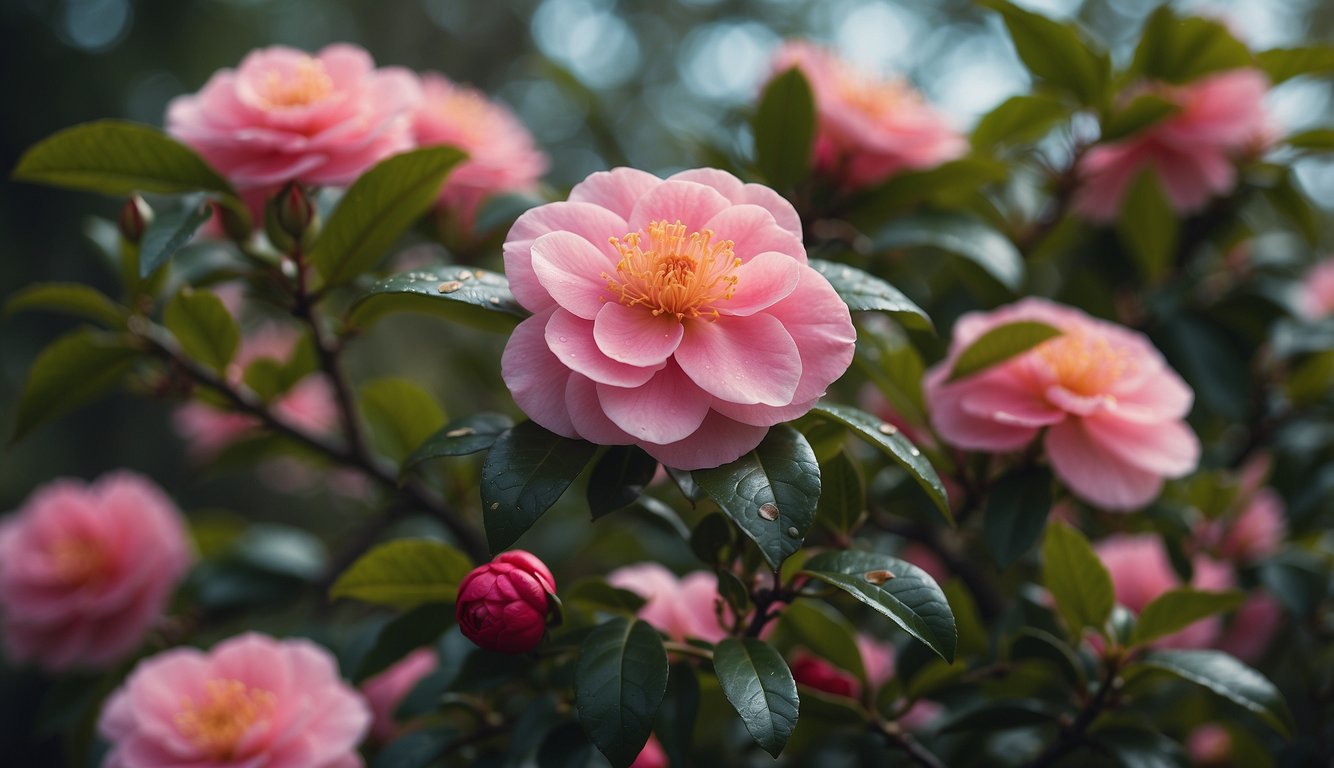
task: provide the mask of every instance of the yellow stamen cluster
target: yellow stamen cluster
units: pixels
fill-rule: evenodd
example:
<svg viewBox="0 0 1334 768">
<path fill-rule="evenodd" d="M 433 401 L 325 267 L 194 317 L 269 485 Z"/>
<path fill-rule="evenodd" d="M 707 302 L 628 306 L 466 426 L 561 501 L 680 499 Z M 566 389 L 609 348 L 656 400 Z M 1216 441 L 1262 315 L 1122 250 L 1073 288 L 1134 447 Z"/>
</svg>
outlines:
<svg viewBox="0 0 1334 768">
<path fill-rule="evenodd" d="M 1085 333 L 1075 330 L 1044 342 L 1033 351 L 1049 368 L 1061 386 L 1081 396 L 1105 395 L 1115 382 L 1136 372 L 1138 367 L 1127 351 L 1113 345 L 1105 336 Z"/>
<path fill-rule="evenodd" d="M 605 272 L 601 274 L 614 300 L 627 306 L 645 306 L 656 316 L 667 314 L 682 320 L 704 317 L 715 321 L 719 315 L 717 303 L 733 298 L 739 278 L 732 272 L 743 263 L 734 256 L 734 241 L 713 242 L 713 232 L 707 229 L 689 233 L 679 220 L 672 223 L 661 220 L 651 222 L 646 229 L 647 247 L 641 247 L 641 232 L 630 233 L 621 238 L 610 238 L 610 243 L 622 254 L 614 275 Z"/>
<path fill-rule="evenodd" d="M 187 697 L 182 700 L 180 710 L 174 718 L 178 731 L 214 758 L 223 760 L 233 758 L 241 739 L 255 723 L 272 715 L 277 703 L 273 693 L 262 689 L 248 688 L 243 682 L 233 679 L 214 679 L 206 681 L 207 699 L 202 705 Z"/>
<path fill-rule="evenodd" d="M 54 569 L 66 585 L 83 585 L 93 583 L 100 580 L 104 574 L 107 565 L 105 553 L 97 544 L 83 537 L 71 536 L 56 540 L 47 551 Z"/>
<path fill-rule="evenodd" d="M 295 72 L 286 76 L 275 70 L 268 71 L 264 80 L 262 97 L 269 108 L 289 108 L 309 105 L 327 97 L 333 91 L 333 80 L 327 73 L 319 60 L 312 57 L 306 57 L 299 62 Z"/>
<path fill-rule="evenodd" d="M 861 73 L 840 62 L 836 70 L 836 89 L 841 100 L 860 112 L 874 119 L 882 119 L 898 111 L 903 103 L 914 99 L 914 93 L 901 82 L 894 80 L 887 80 Z"/>
</svg>

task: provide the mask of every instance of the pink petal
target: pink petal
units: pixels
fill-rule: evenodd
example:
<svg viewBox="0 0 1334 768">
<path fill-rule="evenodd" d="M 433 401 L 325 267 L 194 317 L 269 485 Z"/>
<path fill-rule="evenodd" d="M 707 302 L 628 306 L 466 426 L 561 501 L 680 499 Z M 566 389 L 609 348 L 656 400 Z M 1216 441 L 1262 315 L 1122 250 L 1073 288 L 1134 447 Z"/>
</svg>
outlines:
<svg viewBox="0 0 1334 768">
<path fill-rule="evenodd" d="M 668 180 L 681 180 L 697 182 L 714 188 L 735 204 L 746 204 L 757 205 L 767 210 L 779 226 L 790 233 L 799 243 L 802 238 L 802 230 L 800 218 L 792 204 L 772 189 L 764 185 L 751 183 L 743 184 L 732 174 L 718 169 L 708 168 L 684 170 L 672 176 Z"/>
<path fill-rule="evenodd" d="M 531 248 L 534 241 L 547 233 L 565 231 L 582 237 L 595 247 L 605 248 L 610 258 L 615 252 L 608 241 L 612 237 L 621 237 L 630 231 L 623 219 L 605 208 L 588 203 L 563 201 L 547 204 L 528 210 L 517 219 L 508 234 L 503 248 L 504 258 L 504 269 L 515 297 L 528 311 L 540 312 L 553 306 L 555 302 L 539 282 L 533 270 Z"/>
<path fill-rule="evenodd" d="M 738 422 L 756 426 L 766 427 L 792 420 L 806 414 L 818 402 L 818 398 L 802 402 L 796 402 L 783 406 L 753 405 L 743 405 L 715 398 L 711 406 L 713 410 Z"/>
<path fill-rule="evenodd" d="M 714 242 L 731 239 L 735 256 L 746 263 L 758 254 L 771 251 L 784 254 L 802 264 L 807 263 L 807 255 L 801 240 L 775 223 L 773 217 L 767 210 L 755 205 L 734 205 L 719 213 L 706 223 L 704 227 L 715 232 Z"/>
<path fill-rule="evenodd" d="M 560 310 L 554 309 L 549 312 L 535 315 L 522 321 L 515 329 L 502 354 L 502 377 L 515 402 L 528 417 L 546 429 L 566 437 L 579 438 L 566 408 L 564 396 L 566 381 L 572 372 L 550 351 L 545 336 L 545 328 L 551 314 Z"/>
<path fill-rule="evenodd" d="M 711 188 L 697 183 L 681 181 L 665 181 L 650 190 L 637 201 L 629 219 L 629 231 L 646 231 L 652 221 L 680 222 L 685 225 L 688 232 L 701 230 L 713 217 L 731 205 L 726 198 Z"/>
<path fill-rule="evenodd" d="M 594 322 L 579 317 L 558 307 L 547 322 L 545 330 L 545 339 L 550 350 L 565 366 L 598 382 L 619 387 L 638 387 L 648 381 L 663 364 L 636 366 L 616 361 L 604 354 L 594 339 Z"/>
<path fill-rule="evenodd" d="M 797 345 L 779 320 L 768 313 L 743 317 L 724 317 L 716 322 L 692 322 L 675 354 L 675 359 L 694 382 L 714 396 L 741 404 L 787 405 L 792 401 L 802 374 L 802 364 Z"/>
<path fill-rule="evenodd" d="M 660 178 L 635 168 L 619 167 L 609 171 L 593 173 L 571 189 L 568 197 L 570 201 L 591 203 L 605 208 L 624 219 L 628 219 L 637 200 L 654 187 L 663 182 Z"/>
<path fill-rule="evenodd" d="M 780 320 L 797 345 L 800 355 L 802 376 L 791 401 L 804 401 L 816 399 L 824 394 L 828 386 L 846 371 L 853 358 L 856 335 L 847 306 L 824 277 L 808 266 L 801 266 L 798 287 L 790 294 L 765 312 Z"/>
<path fill-rule="evenodd" d="M 748 316 L 765 309 L 786 298 L 797 288 L 801 274 L 801 264 L 784 253 L 766 252 L 756 256 L 736 269 L 734 274 L 737 278 L 736 291 L 732 298 L 717 305 L 723 315 Z"/>
<path fill-rule="evenodd" d="M 1178 477 L 1188 474 L 1198 466 L 1201 447 L 1198 439 L 1188 426 L 1178 419 L 1152 424 L 1139 423 L 1118 418 L 1113 414 L 1100 414 L 1084 420 L 1084 429 L 1087 435 L 1105 449 L 1129 465 L 1167 477 Z"/>
<path fill-rule="evenodd" d="M 656 366 L 664 362 L 678 348 L 684 333 L 684 325 L 673 316 L 665 313 L 656 317 L 643 306 L 629 307 L 615 301 L 603 304 L 594 321 L 593 336 L 600 350 L 614 360 L 634 366 Z"/>
<path fill-rule="evenodd" d="M 1041 427 L 1056 423 L 1064 419 L 1066 415 L 1062 410 L 1054 407 L 1022 383 L 1011 378 L 995 376 L 990 379 L 985 387 L 972 388 L 966 398 L 961 398 L 962 409 L 968 414 L 1006 424 L 1025 427 Z"/>
<path fill-rule="evenodd" d="M 1129 465 L 1091 439 L 1084 429 L 1083 420 L 1069 419 L 1048 429 L 1045 440 L 1046 454 L 1057 477 L 1082 499 L 1109 510 L 1132 510 L 1142 507 L 1157 497 L 1162 487 L 1162 478 L 1158 475 Z"/>
<path fill-rule="evenodd" d="M 950 367 L 947 361 L 929 369 L 923 382 L 925 399 L 929 406 L 932 427 L 946 443 L 960 448 L 992 452 L 1007 452 L 1017 450 L 1028 444 L 1039 433 L 1036 428 L 1019 426 L 973 415 L 962 408 L 965 398 L 985 388 L 986 374 L 950 384 L 944 383 Z"/>
<path fill-rule="evenodd" d="M 743 424 L 711 410 L 697 430 L 684 439 L 665 445 L 642 443 L 641 448 L 668 467 L 679 469 L 700 469 L 716 467 L 732 461 L 757 447 L 767 433 L 768 428 Z"/>
<path fill-rule="evenodd" d="M 584 319 L 591 320 L 596 317 L 608 293 L 606 275 L 615 272 L 615 264 L 605 252 L 599 250 L 581 236 L 561 231 L 545 234 L 534 241 L 531 249 L 533 270 L 539 282 L 562 308 Z"/>
<path fill-rule="evenodd" d="M 691 434 L 700 426 L 709 410 L 710 397 L 697 386 L 674 362 L 669 360 L 667 365 L 643 386 L 628 388 L 597 384 L 598 396 L 607 417 L 619 427 L 637 439 L 662 444 L 674 442 Z"/>
<path fill-rule="evenodd" d="M 571 375 L 567 382 L 565 392 L 566 407 L 576 430 L 583 439 L 601 445 L 617 445 L 634 444 L 636 440 L 610 420 L 605 414 L 597 393 L 597 384 L 587 377 L 577 373 Z"/>
</svg>

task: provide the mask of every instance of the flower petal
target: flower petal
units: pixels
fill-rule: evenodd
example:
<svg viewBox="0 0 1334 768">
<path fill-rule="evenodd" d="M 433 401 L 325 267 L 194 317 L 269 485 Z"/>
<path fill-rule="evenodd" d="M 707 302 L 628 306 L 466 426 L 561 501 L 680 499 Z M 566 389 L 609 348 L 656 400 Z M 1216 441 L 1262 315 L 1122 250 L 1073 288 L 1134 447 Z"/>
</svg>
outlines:
<svg viewBox="0 0 1334 768">
<path fill-rule="evenodd" d="M 663 182 L 655 175 L 634 168 L 618 167 L 609 171 L 593 173 L 572 188 L 568 197 L 570 201 L 591 203 L 605 208 L 624 219 L 628 219 L 637 200 L 654 187 Z"/>
<path fill-rule="evenodd" d="M 669 360 L 666 365 L 642 386 L 631 388 L 611 386 L 599 383 L 597 387 L 599 401 L 608 418 L 631 436 L 648 442 L 664 444 L 681 440 L 699 428 L 709 410 L 710 397 L 697 386 L 673 361 Z"/>
<path fill-rule="evenodd" d="M 749 183 L 745 184 L 728 172 L 713 168 L 688 169 L 673 175 L 667 179 L 697 182 L 713 188 L 729 199 L 732 203 L 757 205 L 767 210 L 779 226 L 801 242 L 802 232 L 800 218 L 791 203 L 769 187 L 761 184 Z"/>
<path fill-rule="evenodd" d="M 1084 429 L 1090 438 L 1129 465 L 1167 477 L 1178 477 L 1188 474 L 1198 466 L 1201 448 L 1198 438 L 1184 422 L 1176 419 L 1150 424 L 1119 419 L 1115 414 L 1103 413 L 1084 420 Z"/>
<path fill-rule="evenodd" d="M 766 310 L 766 314 L 776 317 L 795 341 L 800 352 L 802 375 L 792 401 L 806 401 L 822 396 L 829 385 L 844 373 L 852 362 L 856 336 L 847 305 L 837 294 L 825 278 L 809 266 L 801 266 L 797 288 L 784 299 Z"/>
<path fill-rule="evenodd" d="M 722 195 L 713 189 L 704 185 L 685 181 L 665 181 L 648 191 L 637 201 L 628 221 L 629 227 L 628 231 L 645 231 L 652 221 L 680 222 L 685 225 L 688 232 L 701 230 L 707 222 L 720 212 L 730 206 L 730 202 Z"/>
<path fill-rule="evenodd" d="M 733 461 L 757 447 L 767 433 L 768 428 L 744 424 L 710 410 L 697 431 L 678 441 L 668 444 L 641 443 L 641 447 L 650 455 L 668 467 L 686 470 L 712 468 Z"/>
<path fill-rule="evenodd" d="M 715 233 L 714 241 L 732 240 L 734 255 L 747 263 L 757 254 L 772 251 L 782 253 L 803 264 L 807 263 L 807 254 L 801 240 L 790 232 L 776 224 L 771 213 L 761 207 L 749 204 L 733 205 L 714 216 L 704 226 Z"/>
<path fill-rule="evenodd" d="M 569 232 L 559 231 L 543 235 L 534 241 L 531 250 L 533 271 L 542 286 L 561 307 L 584 319 L 592 320 L 603 306 L 608 290 L 605 275 L 615 271 L 615 263 L 608 254 L 598 249 L 581 236 Z"/>
<path fill-rule="evenodd" d="M 802 360 L 797 345 L 779 320 L 768 313 L 743 317 L 725 317 L 715 322 L 691 322 L 674 358 L 694 382 L 714 396 L 741 404 L 787 405 L 791 403 L 802 375 Z"/>
<path fill-rule="evenodd" d="M 568 379 L 565 389 L 566 407 L 576 430 L 583 439 L 601 445 L 617 445 L 634 444 L 636 440 L 610 420 L 604 412 L 597 393 L 597 384 L 585 376 L 574 372 Z"/>
<path fill-rule="evenodd" d="M 594 322 L 579 317 L 561 308 L 557 308 L 546 323 L 545 340 L 550 351 L 567 367 L 598 382 L 618 387 L 637 387 L 648 381 L 663 364 L 644 366 L 633 366 L 612 359 L 603 353 L 594 340 Z M 563 388 L 554 395 L 563 397 Z"/>
<path fill-rule="evenodd" d="M 562 436 L 573 438 L 579 437 L 565 405 L 565 382 L 572 372 L 550 350 L 545 337 L 545 329 L 552 312 L 562 310 L 555 309 L 525 319 L 515 329 L 503 352 L 501 367 L 503 379 L 520 409 L 539 425 Z"/>
<path fill-rule="evenodd" d="M 610 258 L 614 253 L 608 238 L 624 236 L 629 230 L 625 220 L 603 207 L 589 203 L 563 201 L 542 205 L 524 212 L 511 227 L 503 247 L 505 272 L 514 296 L 527 310 L 537 313 L 552 307 L 555 302 L 538 280 L 533 270 L 531 248 L 536 239 L 548 233 L 563 231 L 579 235 L 595 247 L 604 248 Z"/>
<path fill-rule="evenodd" d="M 783 253 L 767 252 L 758 255 L 735 270 L 734 274 L 737 278 L 736 290 L 732 298 L 715 305 L 722 314 L 733 316 L 749 316 L 767 308 L 787 297 L 797 288 L 801 273 L 801 264 Z"/>
<path fill-rule="evenodd" d="M 993 452 L 1005 452 L 1017 450 L 1028 444 L 1039 433 L 1036 428 L 1004 423 L 969 413 L 963 406 L 964 401 L 974 393 L 985 389 L 988 379 L 986 374 L 949 384 L 944 383 L 951 365 L 948 360 L 928 370 L 923 382 L 925 400 L 930 405 L 930 423 L 945 442 L 960 448 Z"/>
<path fill-rule="evenodd" d="M 629 307 L 614 301 L 603 304 L 594 321 L 593 336 L 600 350 L 613 360 L 636 366 L 656 366 L 663 363 L 678 348 L 684 333 L 684 325 L 672 315 L 666 313 L 656 316 L 643 306 Z"/>
<path fill-rule="evenodd" d="M 1039 427 L 1051 425 L 1064 419 L 1067 415 L 1060 409 L 1055 407 L 1029 388 L 1025 387 L 1023 382 L 1011 377 L 993 377 L 985 386 L 971 389 L 967 397 L 961 399 L 961 407 L 968 414 L 1006 424 L 1027 427 Z"/>
<path fill-rule="evenodd" d="M 818 402 L 818 398 L 802 402 L 795 402 L 786 406 L 752 405 L 743 405 L 715 398 L 711 406 L 713 410 L 736 421 L 755 426 L 767 427 L 795 419 L 807 413 Z"/>
<path fill-rule="evenodd" d="M 1057 477 L 1082 499 L 1109 510 L 1132 510 L 1143 506 L 1158 496 L 1163 484 L 1162 478 L 1157 474 L 1129 465 L 1089 436 L 1081 419 L 1069 419 L 1048 429 L 1045 440 L 1046 454 Z"/>
</svg>

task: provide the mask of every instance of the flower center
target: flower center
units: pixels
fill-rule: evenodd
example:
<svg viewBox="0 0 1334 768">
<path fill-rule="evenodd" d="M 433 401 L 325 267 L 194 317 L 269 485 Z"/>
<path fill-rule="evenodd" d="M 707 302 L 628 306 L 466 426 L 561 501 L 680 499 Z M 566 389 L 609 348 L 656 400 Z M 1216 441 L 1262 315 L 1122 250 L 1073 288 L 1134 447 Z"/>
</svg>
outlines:
<svg viewBox="0 0 1334 768">
<path fill-rule="evenodd" d="M 1106 394 L 1113 384 L 1138 370 L 1138 366 L 1127 351 L 1113 346 L 1105 336 L 1093 335 L 1079 331 L 1071 331 L 1040 344 L 1034 351 L 1038 358 L 1044 362 L 1061 386 L 1079 395 L 1088 397 Z"/>
<path fill-rule="evenodd" d="M 911 93 L 899 81 L 885 80 L 864 74 L 840 62 L 836 70 L 836 89 L 842 100 L 858 111 L 876 120 L 882 119 L 896 112 L 905 100 L 911 98 Z"/>
<path fill-rule="evenodd" d="M 269 108 L 286 108 L 306 106 L 319 101 L 328 96 L 333 90 L 333 81 L 325 71 L 322 63 L 317 59 L 307 56 L 297 64 L 296 70 L 285 74 L 275 70 L 268 71 L 264 80 L 262 97 Z"/>
<path fill-rule="evenodd" d="M 75 536 L 69 536 L 58 540 L 48 549 L 48 555 L 55 571 L 63 583 L 70 585 L 85 585 L 99 581 L 105 573 L 107 566 L 107 558 L 102 548 L 86 538 Z"/>
<path fill-rule="evenodd" d="M 686 227 L 678 220 L 670 224 L 662 220 L 651 222 L 646 229 L 647 247 L 641 247 L 641 232 L 629 233 L 622 238 L 610 238 L 610 243 L 622 254 L 614 275 L 604 272 L 600 275 L 606 281 L 609 292 L 624 306 L 645 306 L 656 316 L 669 313 L 679 320 L 702 317 L 715 320 L 719 315 L 716 303 L 733 298 L 739 278 L 732 272 L 743 263 L 733 255 L 734 241 L 712 242 L 713 232 L 707 229 L 687 234 Z"/>
<path fill-rule="evenodd" d="M 256 722 L 271 715 L 276 707 L 276 698 L 270 691 L 248 687 L 237 679 L 209 679 L 206 683 L 206 701 L 201 705 L 187 697 L 182 700 L 180 711 L 175 715 L 175 723 L 180 733 L 189 739 L 215 759 L 229 759 L 233 757 L 241 739 Z"/>
<path fill-rule="evenodd" d="M 492 106 L 482 94 L 462 87 L 454 87 L 435 103 L 433 109 L 440 121 L 454 131 L 464 146 L 475 146 L 481 144 L 492 134 L 495 127 L 491 117 Z"/>
</svg>

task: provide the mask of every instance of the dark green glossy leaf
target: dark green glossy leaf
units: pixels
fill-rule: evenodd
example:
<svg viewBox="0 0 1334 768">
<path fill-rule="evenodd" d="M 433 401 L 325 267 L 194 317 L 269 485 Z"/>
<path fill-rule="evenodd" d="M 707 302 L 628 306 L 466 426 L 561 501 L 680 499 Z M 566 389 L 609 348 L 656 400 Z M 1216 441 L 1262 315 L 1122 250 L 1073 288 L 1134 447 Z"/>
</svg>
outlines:
<svg viewBox="0 0 1334 768">
<path fill-rule="evenodd" d="M 1046 95 L 1021 95 L 1011 97 L 980 119 L 973 131 L 971 139 L 973 147 L 978 150 L 993 150 L 1002 145 L 1021 144 L 1037 141 L 1045 135 L 1057 124 L 1069 118 L 1072 112 L 1071 107 L 1059 100 Z"/>
<path fill-rule="evenodd" d="M 616 768 L 628 766 L 635 760 L 651 733 L 654 721 L 666 691 L 669 673 L 668 659 L 658 633 L 649 625 L 641 621 L 620 617 L 602 624 L 587 637 L 581 646 L 575 673 L 575 705 L 580 722 L 591 740 Z"/>
<path fill-rule="evenodd" d="M 425 730 L 415 730 L 404 734 L 392 742 L 379 752 L 371 764 L 371 768 L 426 768 L 446 753 L 459 738 L 459 734 L 451 728 L 433 728 Z"/>
<path fill-rule="evenodd" d="M 855 675 L 864 682 L 867 678 L 863 660 L 856 641 L 857 630 L 836 608 L 822 601 L 803 599 L 793 603 L 783 610 L 780 619 L 780 627 L 796 643 L 811 651 L 815 656 Z"/>
<path fill-rule="evenodd" d="M 1114 724 L 1107 727 L 1095 729 L 1092 734 L 1094 744 L 1114 757 L 1121 768 L 1181 768 L 1189 763 L 1180 745 L 1165 735 L 1156 731 L 1127 725 Z"/>
<path fill-rule="evenodd" d="M 765 751 L 775 758 L 781 753 L 796 725 L 799 703 L 795 680 L 779 652 L 763 641 L 755 638 L 726 638 L 715 646 L 713 664 L 723 693 L 738 713 L 751 736 Z"/>
<path fill-rule="evenodd" d="M 692 552 L 705 564 L 712 566 L 721 563 L 725 553 L 734 545 L 733 529 L 725 515 L 720 513 L 711 513 L 703 518 L 692 531 L 689 541 Z"/>
<path fill-rule="evenodd" d="M 1153 93 L 1144 93 L 1134 98 L 1122 108 L 1113 113 L 1103 126 L 1101 140 L 1105 142 L 1113 142 L 1136 133 L 1180 111 L 1180 106 L 1175 102 Z"/>
<path fill-rule="evenodd" d="M 1276 85 L 1292 78 L 1304 75 L 1326 74 L 1334 71 L 1334 47 L 1326 45 L 1268 50 L 1256 53 L 1256 60 L 1260 67 L 1268 76 L 1272 84 Z"/>
<path fill-rule="evenodd" d="M 754 136 L 757 168 L 771 186 L 781 189 L 791 188 L 809 173 L 814 145 L 816 122 L 814 98 L 809 84 L 799 68 L 794 67 L 773 78 L 763 89 L 752 125 Z"/>
<path fill-rule="evenodd" d="M 27 311 L 49 311 L 79 316 L 91 319 L 111 328 L 123 328 L 129 316 L 128 310 L 94 288 L 79 283 L 32 283 L 10 295 L 5 304 L 6 315 Z"/>
<path fill-rule="evenodd" d="M 595 446 L 587 442 L 563 437 L 550 432 L 530 421 L 525 421 L 502 434 L 491 448 L 483 466 L 481 492 L 488 543 L 494 553 L 510 546 L 548 509 L 553 505 L 584 468 L 595 452 Z"/>
<path fill-rule="evenodd" d="M 1007 567 L 1030 549 L 1040 538 L 1052 505 L 1052 478 L 1050 472 L 1042 467 L 1007 473 L 995 485 L 988 496 L 984 516 L 985 538 L 1001 568 Z"/>
<path fill-rule="evenodd" d="M 1334 129 L 1328 128 L 1317 128 L 1291 134 L 1284 139 L 1284 143 L 1297 149 L 1319 152 L 1334 152 Z"/>
<path fill-rule="evenodd" d="M 692 472 L 694 479 L 738 526 L 757 544 L 766 561 L 776 570 L 784 560 L 800 548 L 814 519 L 821 488 L 818 465 L 810 445 L 801 434 L 791 427 L 781 425 L 772 428 L 756 449 L 721 467 Z"/>
<path fill-rule="evenodd" d="M 360 176 L 345 193 L 310 249 L 309 258 L 328 283 L 344 282 L 374 267 L 403 232 L 434 204 L 446 176 L 466 155 L 453 147 L 436 146 L 404 152 L 382 161 Z"/>
<path fill-rule="evenodd" d="M 1008 238 L 971 214 L 951 212 L 922 212 L 910 216 L 900 217 L 873 233 L 872 239 L 877 249 L 884 250 L 912 247 L 932 247 L 961 257 L 975 264 L 998 283 L 1012 292 L 1018 292 L 1024 280 L 1025 269 L 1021 254 Z"/>
<path fill-rule="evenodd" d="M 866 505 L 864 484 L 858 466 L 841 451 L 827 461 L 820 464 L 822 491 L 817 507 L 817 519 L 832 531 L 842 535 L 850 535 L 859 525 L 866 513 Z"/>
<path fill-rule="evenodd" d="M 655 724 L 655 734 L 668 756 L 670 765 L 684 766 L 688 764 L 688 754 L 693 741 L 693 733 L 699 709 L 700 687 L 694 667 L 688 662 L 672 664 L 665 700 L 659 711 Z"/>
<path fill-rule="evenodd" d="M 981 4 L 999 12 L 1002 16 L 1019 57 L 1027 68 L 1036 78 L 1071 94 L 1083 104 L 1093 106 L 1100 104 L 1105 95 L 1110 77 L 1110 61 L 1106 53 L 1095 48 L 1076 27 L 1020 8 L 1003 0 L 981 0 Z"/>
<path fill-rule="evenodd" d="M 802 572 L 846 591 L 858 600 L 886 616 L 947 661 L 953 662 L 957 640 L 955 620 L 947 599 L 938 585 L 926 572 L 914 565 L 890 556 L 872 552 L 856 551 L 834 551 L 819 554 L 808 560 Z"/>
<path fill-rule="evenodd" d="M 515 300 L 504 275 L 480 269 L 459 267 L 439 267 L 432 269 L 403 273 L 379 281 L 353 305 L 348 317 L 351 324 L 361 327 L 367 327 L 383 316 L 394 312 L 413 312 L 431 314 L 485 330 L 509 333 L 528 313 Z"/>
<path fill-rule="evenodd" d="M 1162 5 L 1147 19 L 1131 65 L 1131 72 L 1140 76 L 1173 83 L 1186 83 L 1211 73 L 1252 66 L 1254 62 L 1249 49 L 1234 37 L 1221 21 L 1197 17 L 1180 17 L 1167 5 Z"/>
<path fill-rule="evenodd" d="M 1238 608 L 1245 598 L 1245 593 L 1236 590 L 1213 592 L 1184 587 L 1170 590 L 1158 596 L 1141 611 L 1131 641 L 1136 644 L 1143 644 L 1175 632 L 1201 619 Z"/>
<path fill-rule="evenodd" d="M 378 450 L 396 462 L 400 462 L 420 447 L 442 427 L 446 419 L 445 414 L 434 398 L 411 381 L 403 378 L 379 378 L 366 383 L 361 387 L 359 401 L 362 412 L 370 425 Z"/>
<path fill-rule="evenodd" d="M 634 503 L 654 476 L 658 467 L 658 462 L 637 446 L 611 446 L 594 466 L 588 481 L 587 500 L 592 516 L 596 519 Z"/>
<path fill-rule="evenodd" d="M 1114 602 L 1114 593 L 1110 574 L 1083 535 L 1065 523 L 1052 522 L 1047 525 L 1042 551 L 1044 567 L 1043 582 L 1051 594 L 1073 637 L 1078 637 L 1084 628 L 1089 627 L 1101 632 L 1111 613 Z"/>
<path fill-rule="evenodd" d="M 963 711 L 948 720 L 939 730 L 943 733 L 964 733 L 1003 730 L 1055 723 L 1059 713 L 1053 712 L 1047 703 L 1036 699 L 1002 700 L 992 701 Z"/>
<path fill-rule="evenodd" d="M 222 371 L 232 360 L 240 341 L 240 332 L 236 323 L 218 296 L 208 291 L 195 291 L 187 286 L 171 300 L 164 311 L 163 320 L 165 327 L 175 336 L 185 354 L 218 371 Z"/>
<path fill-rule="evenodd" d="M 587 768 L 593 756 L 593 746 L 578 723 L 569 723 L 552 730 L 544 740 L 539 749 L 536 758 L 537 768 Z"/>
<path fill-rule="evenodd" d="M 849 220 L 869 232 L 884 223 L 887 214 L 899 212 L 927 202 L 944 203 L 973 193 L 985 186 L 1005 180 L 1008 174 L 1007 165 L 994 159 L 978 157 L 963 157 L 926 170 L 900 172 L 880 186 L 864 194 L 849 216 Z"/>
<path fill-rule="evenodd" d="M 1056 668 L 1068 682 L 1077 687 L 1086 685 L 1086 678 L 1079 660 L 1071 646 L 1053 634 L 1031 627 L 1022 627 L 1011 645 L 1009 657 L 1011 661 L 1027 659 L 1039 660 L 1050 664 Z"/>
<path fill-rule="evenodd" d="M 1265 676 L 1224 652 L 1211 650 L 1158 650 L 1148 654 L 1131 667 L 1159 669 L 1206 688 L 1216 694 L 1237 704 L 1256 715 L 1286 736 L 1291 734 L 1292 716 L 1281 693 Z"/>
<path fill-rule="evenodd" d="M 921 330 L 934 330 L 931 320 L 924 311 L 889 283 L 862 270 L 839 263 L 817 259 L 810 259 L 808 264 L 826 278 L 851 311 L 882 311 L 889 314 L 906 327 Z"/>
<path fill-rule="evenodd" d="M 1125 194 L 1116 223 L 1118 237 L 1139 268 L 1142 276 L 1151 283 L 1161 281 L 1169 274 L 1175 261 L 1179 230 L 1179 219 L 1156 176 L 1151 170 L 1145 170 L 1136 179 Z"/>
<path fill-rule="evenodd" d="M 360 683 L 382 672 L 419 648 L 434 645 L 454 622 L 454 609 L 451 604 L 427 603 L 416 607 L 385 625 L 378 634 L 376 641 L 358 665 L 353 682 Z"/>
<path fill-rule="evenodd" d="M 810 413 L 832 419 L 850 428 L 857 437 L 877 448 L 906 470 L 935 504 L 945 521 L 954 524 L 944 487 L 935 469 L 920 451 L 895 427 L 861 410 L 841 404 L 822 402 L 814 407 Z"/>
<path fill-rule="evenodd" d="M 984 333 L 963 350 L 957 358 L 947 380 L 954 381 L 980 373 L 1025 352 L 1050 339 L 1062 334 L 1060 330 L 1046 323 L 1035 321 L 1017 321 L 998 326 Z"/>
<path fill-rule="evenodd" d="M 1321 216 L 1291 168 L 1283 168 L 1270 183 L 1259 187 L 1270 204 L 1283 216 L 1293 223 L 1309 243 L 1313 245 L 1319 243 L 1323 230 L 1323 225 Z M 1334 131 L 1331 131 L 1331 140 L 1334 140 Z"/>
<path fill-rule="evenodd" d="M 17 441 L 42 424 L 100 397 L 116 386 L 130 370 L 141 354 L 128 337 L 110 333 L 83 329 L 59 338 L 42 351 L 32 365 L 19 398 L 12 440 Z"/>
<path fill-rule="evenodd" d="M 347 598 L 406 609 L 425 603 L 451 602 L 456 599 L 458 585 L 473 567 L 467 556 L 445 543 L 426 539 L 400 539 L 377 545 L 362 556 L 340 575 L 330 589 L 330 599 Z"/>
<path fill-rule="evenodd" d="M 146 278 L 167 262 L 187 243 L 212 215 L 213 207 L 208 201 L 192 199 L 177 207 L 163 211 L 159 209 L 156 216 L 146 229 L 139 245 L 139 277 Z"/>
<path fill-rule="evenodd" d="M 514 426 L 512 420 L 504 414 L 483 412 L 455 420 L 447 424 L 421 444 L 403 463 L 404 472 L 425 461 L 445 457 L 467 455 L 489 449 L 504 431 Z"/>
</svg>

